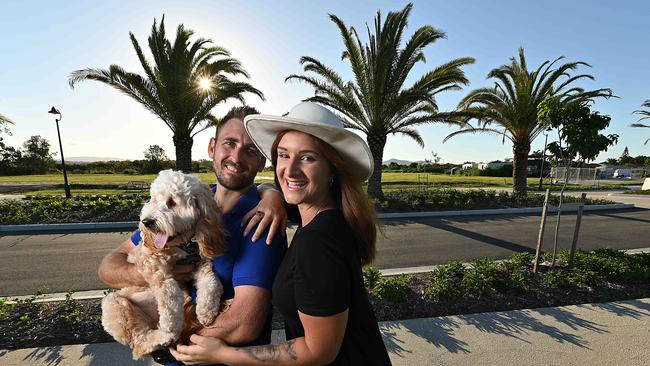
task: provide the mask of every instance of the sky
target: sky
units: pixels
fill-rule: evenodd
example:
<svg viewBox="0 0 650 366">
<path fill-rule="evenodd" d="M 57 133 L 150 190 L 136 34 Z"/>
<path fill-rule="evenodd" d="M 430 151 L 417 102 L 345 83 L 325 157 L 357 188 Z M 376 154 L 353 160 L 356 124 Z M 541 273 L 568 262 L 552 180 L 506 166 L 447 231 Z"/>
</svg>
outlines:
<svg viewBox="0 0 650 366">
<path fill-rule="evenodd" d="M 50 141 L 53 150 L 59 152 L 54 117 L 46 112 L 54 105 L 62 114 L 60 125 L 65 157 L 105 157 L 141 160 L 148 145 L 159 144 L 172 159 L 174 152 L 171 129 L 132 99 L 105 85 L 90 81 L 80 83 L 72 90 L 68 84 L 68 76 L 77 69 L 103 68 L 115 63 L 130 71 L 144 74 L 129 38 L 129 31 L 134 34 L 151 60 L 146 44 L 154 20 L 164 16 L 168 37 L 174 39 L 176 27 L 182 23 L 199 37 L 208 38 L 229 50 L 251 75 L 249 82 L 264 93 L 266 101 L 248 94 L 245 101 L 266 114 L 284 114 L 294 105 L 313 94 L 313 89 L 303 84 L 283 81 L 287 75 L 303 72 L 298 61 L 302 55 L 312 56 L 335 69 L 348 81 L 351 77 L 350 65 L 341 60 L 342 39 L 327 14 L 336 14 L 348 25 L 357 28 L 365 41 L 365 23 L 372 23 L 378 9 L 384 14 L 402 9 L 407 1 L 98 1 L 58 1 L 2 0 L 0 8 L 0 113 L 12 119 L 11 136 L 2 135 L 8 145 L 18 147 L 32 135 L 39 135 Z M 592 66 L 577 70 L 594 75 L 595 81 L 581 81 L 579 85 L 586 89 L 611 88 L 618 98 L 597 101 L 591 109 L 612 116 L 610 128 L 604 132 L 619 134 L 619 144 L 599 156 L 598 161 L 620 156 L 626 146 L 632 156 L 650 154 L 650 145 L 642 145 L 650 135 L 650 130 L 628 127 L 639 118 L 633 114 L 650 95 L 650 1 L 571 1 L 469 0 L 458 2 L 438 0 L 415 1 L 406 33 L 407 38 L 422 25 L 430 25 L 445 32 L 447 36 L 425 49 L 426 63 L 415 66 L 407 85 L 427 71 L 454 58 L 472 56 L 477 62 L 464 68 L 471 84 L 460 91 L 452 91 L 437 96 L 440 110 L 452 110 L 469 90 L 494 84 L 485 78 L 490 70 L 510 62 L 520 46 L 524 47 L 529 70 L 546 61 L 565 55 L 567 61 L 584 61 Z M 408 137 L 390 135 L 384 153 L 384 161 L 391 158 L 414 161 L 432 157 L 434 151 L 444 162 L 489 161 L 512 157 L 512 146 L 493 135 L 462 135 L 443 142 L 444 137 L 457 129 L 442 123 L 418 127 L 425 143 L 424 149 Z M 207 158 L 207 145 L 212 131 L 204 131 L 194 138 L 193 160 Z M 532 143 L 532 150 L 541 150 L 545 144 L 542 134 Z M 216 115 L 223 115 L 234 102 L 214 109 Z"/>
</svg>

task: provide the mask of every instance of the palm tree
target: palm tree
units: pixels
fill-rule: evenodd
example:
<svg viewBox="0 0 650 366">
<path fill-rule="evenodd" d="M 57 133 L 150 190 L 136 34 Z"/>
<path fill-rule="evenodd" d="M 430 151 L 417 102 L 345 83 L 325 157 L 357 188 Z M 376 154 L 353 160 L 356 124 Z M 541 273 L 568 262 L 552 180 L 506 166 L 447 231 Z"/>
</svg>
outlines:
<svg viewBox="0 0 650 366">
<path fill-rule="evenodd" d="M 642 116 L 637 122 L 639 122 L 646 119 L 650 119 L 650 111 L 646 110 L 637 110 L 632 113 L 638 114 Z M 650 125 L 648 125 L 640 123 L 634 123 L 629 126 L 633 127 L 646 128 L 650 128 Z M 641 106 L 646 108 L 650 108 L 650 100 L 646 100 Z M 649 140 L 650 142 L 650 138 L 648 138 L 644 143 L 644 145 L 648 143 Z"/>
<path fill-rule="evenodd" d="M 581 101 L 585 102 L 597 97 L 612 97 L 611 89 L 600 89 L 587 91 L 573 85 L 575 81 L 585 78 L 594 80 L 593 76 L 587 74 L 571 75 L 570 72 L 581 66 L 591 66 L 584 62 L 570 62 L 554 67 L 563 57 L 559 57 L 553 61 L 545 61 L 533 72 L 528 71 L 523 48 L 519 48 L 519 60 L 511 57 L 511 64 L 505 64 L 489 72 L 488 77 L 497 79 L 493 88 L 485 87 L 471 91 L 458 105 L 458 112 L 463 115 L 455 121 L 462 129 L 448 135 L 444 141 L 461 134 L 485 132 L 498 135 L 511 141 L 513 145 L 513 192 L 527 194 L 527 161 L 532 141 L 548 127 L 538 121 L 539 106 L 547 99 L 554 97 L 563 102 Z M 468 123 L 473 119 L 478 120 L 478 126 L 474 127 Z"/>
<path fill-rule="evenodd" d="M 94 80 L 106 84 L 133 98 L 151 112 L 160 117 L 173 132 L 173 139 L 176 150 L 176 170 L 191 171 L 191 152 L 194 136 L 219 120 L 210 112 L 216 105 L 232 98 L 244 102 L 243 93 L 252 93 L 264 99 L 261 92 L 246 82 L 231 81 L 228 76 L 249 76 L 238 60 L 230 57 L 230 53 L 222 47 L 212 46 L 212 40 L 200 38 L 191 43 L 189 39 L 194 32 L 184 28 L 183 24 L 178 26 L 174 43 L 165 38 L 164 15 L 158 28 L 155 19 L 148 42 L 154 61 L 154 68 L 151 67 L 134 35 L 130 32 L 130 39 L 145 72 L 144 76 L 126 71 L 118 65 L 111 65 L 107 70 L 97 69 L 84 69 L 73 72 L 68 80 L 72 89 L 79 81 Z"/>
<path fill-rule="evenodd" d="M 374 160 L 374 171 L 368 182 L 368 192 L 371 197 L 383 199 L 381 179 L 383 152 L 389 134 L 401 134 L 410 137 L 423 147 L 423 140 L 415 127 L 427 123 L 448 121 L 455 113 L 439 112 L 435 97 L 440 92 L 459 89 L 469 83 L 460 67 L 473 63 L 474 59 L 468 57 L 452 60 L 426 73 L 408 87 L 405 82 L 414 66 L 425 61 L 423 49 L 440 38 L 445 38 L 445 33 L 430 26 L 424 26 L 416 30 L 404 46 L 400 48 L 412 4 L 408 4 L 401 12 L 390 12 L 382 24 L 381 12 L 377 12 L 374 22 L 374 35 L 367 25 L 368 43 L 362 44 L 355 28 L 346 26 L 337 16 L 330 14 L 330 18 L 338 27 L 345 46 L 342 58 L 348 61 L 354 75 L 354 81 L 344 81 L 338 73 L 313 57 L 303 56 L 300 60 L 305 72 L 310 72 L 316 75 L 290 75 L 285 80 L 298 80 L 315 88 L 315 95 L 305 100 L 320 103 L 333 109 L 345 117 L 347 127 L 364 133 Z"/>
</svg>

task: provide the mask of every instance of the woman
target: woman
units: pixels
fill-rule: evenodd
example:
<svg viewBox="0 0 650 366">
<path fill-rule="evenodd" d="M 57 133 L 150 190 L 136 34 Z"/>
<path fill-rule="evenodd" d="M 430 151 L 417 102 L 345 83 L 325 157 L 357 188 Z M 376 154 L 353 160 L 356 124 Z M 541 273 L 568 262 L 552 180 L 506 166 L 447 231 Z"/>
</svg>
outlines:
<svg viewBox="0 0 650 366">
<path fill-rule="evenodd" d="M 177 359 L 187 364 L 220 362 L 235 365 L 389 365 L 390 361 L 381 336 L 363 284 L 361 266 L 370 263 L 375 255 L 376 219 L 371 206 L 361 187 L 361 183 L 370 176 L 374 162 L 367 146 L 360 137 L 342 127 L 341 119 L 325 108 L 313 103 L 300 103 L 285 117 L 258 115 L 248 116 L 245 120 L 246 129 L 258 148 L 272 161 L 275 168 L 276 185 L 281 188 L 287 203 L 298 206 L 301 222 L 276 276 L 273 288 L 273 303 L 284 316 L 287 342 L 275 345 L 240 348 L 230 347 L 218 339 L 192 336 L 190 346 L 179 345 L 171 351 Z"/>
</svg>

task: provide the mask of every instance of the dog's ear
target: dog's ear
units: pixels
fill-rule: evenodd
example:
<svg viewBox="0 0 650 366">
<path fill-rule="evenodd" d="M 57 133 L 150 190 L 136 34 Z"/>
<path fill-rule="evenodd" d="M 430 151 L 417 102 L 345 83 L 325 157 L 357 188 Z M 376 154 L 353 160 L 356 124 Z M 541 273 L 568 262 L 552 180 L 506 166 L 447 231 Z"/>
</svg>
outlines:
<svg viewBox="0 0 650 366">
<path fill-rule="evenodd" d="M 145 246 L 151 250 L 155 252 L 156 250 L 154 243 L 154 237 L 153 233 L 149 230 L 144 229 L 143 225 L 140 229 L 141 231 L 141 241 L 139 244 Z"/>
<path fill-rule="evenodd" d="M 196 228 L 195 237 L 199 245 L 199 250 L 201 257 L 212 259 L 221 255 L 227 250 L 226 235 L 226 230 L 224 229 L 219 210 L 209 189 L 206 187 L 201 194 L 197 195 L 197 206 L 201 216 Z"/>
</svg>

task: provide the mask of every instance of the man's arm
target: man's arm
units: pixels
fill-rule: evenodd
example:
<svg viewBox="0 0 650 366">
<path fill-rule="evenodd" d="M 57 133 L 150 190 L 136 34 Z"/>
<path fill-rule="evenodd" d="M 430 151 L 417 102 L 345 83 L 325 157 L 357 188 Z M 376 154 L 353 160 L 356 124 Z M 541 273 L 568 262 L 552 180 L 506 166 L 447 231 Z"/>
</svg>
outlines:
<svg viewBox="0 0 650 366">
<path fill-rule="evenodd" d="M 265 324 L 270 306 L 270 295 L 269 291 L 261 287 L 253 286 L 238 286 L 234 288 L 235 294 L 230 308 L 225 312 L 220 314 L 210 326 L 204 328 L 197 332 L 200 335 L 219 338 L 229 344 L 241 344 L 253 341 L 259 336 Z"/>
<path fill-rule="evenodd" d="M 106 256 L 104 258 L 99 266 L 98 273 L 99 278 L 111 288 L 121 288 L 129 286 L 148 286 L 141 274 L 137 271 L 134 264 L 127 262 L 127 257 L 130 251 L 135 248 L 135 244 L 129 238 Z M 187 265 L 176 265 L 173 270 L 174 277 L 181 282 L 189 279 L 194 268 L 193 264 Z"/>
<path fill-rule="evenodd" d="M 136 246 L 128 238 L 114 250 L 104 257 L 99 267 L 98 272 L 99 278 L 105 283 L 112 288 L 121 288 L 129 286 L 145 286 L 147 285 L 144 279 L 136 269 L 134 264 L 127 262 L 128 253 Z"/>
</svg>

